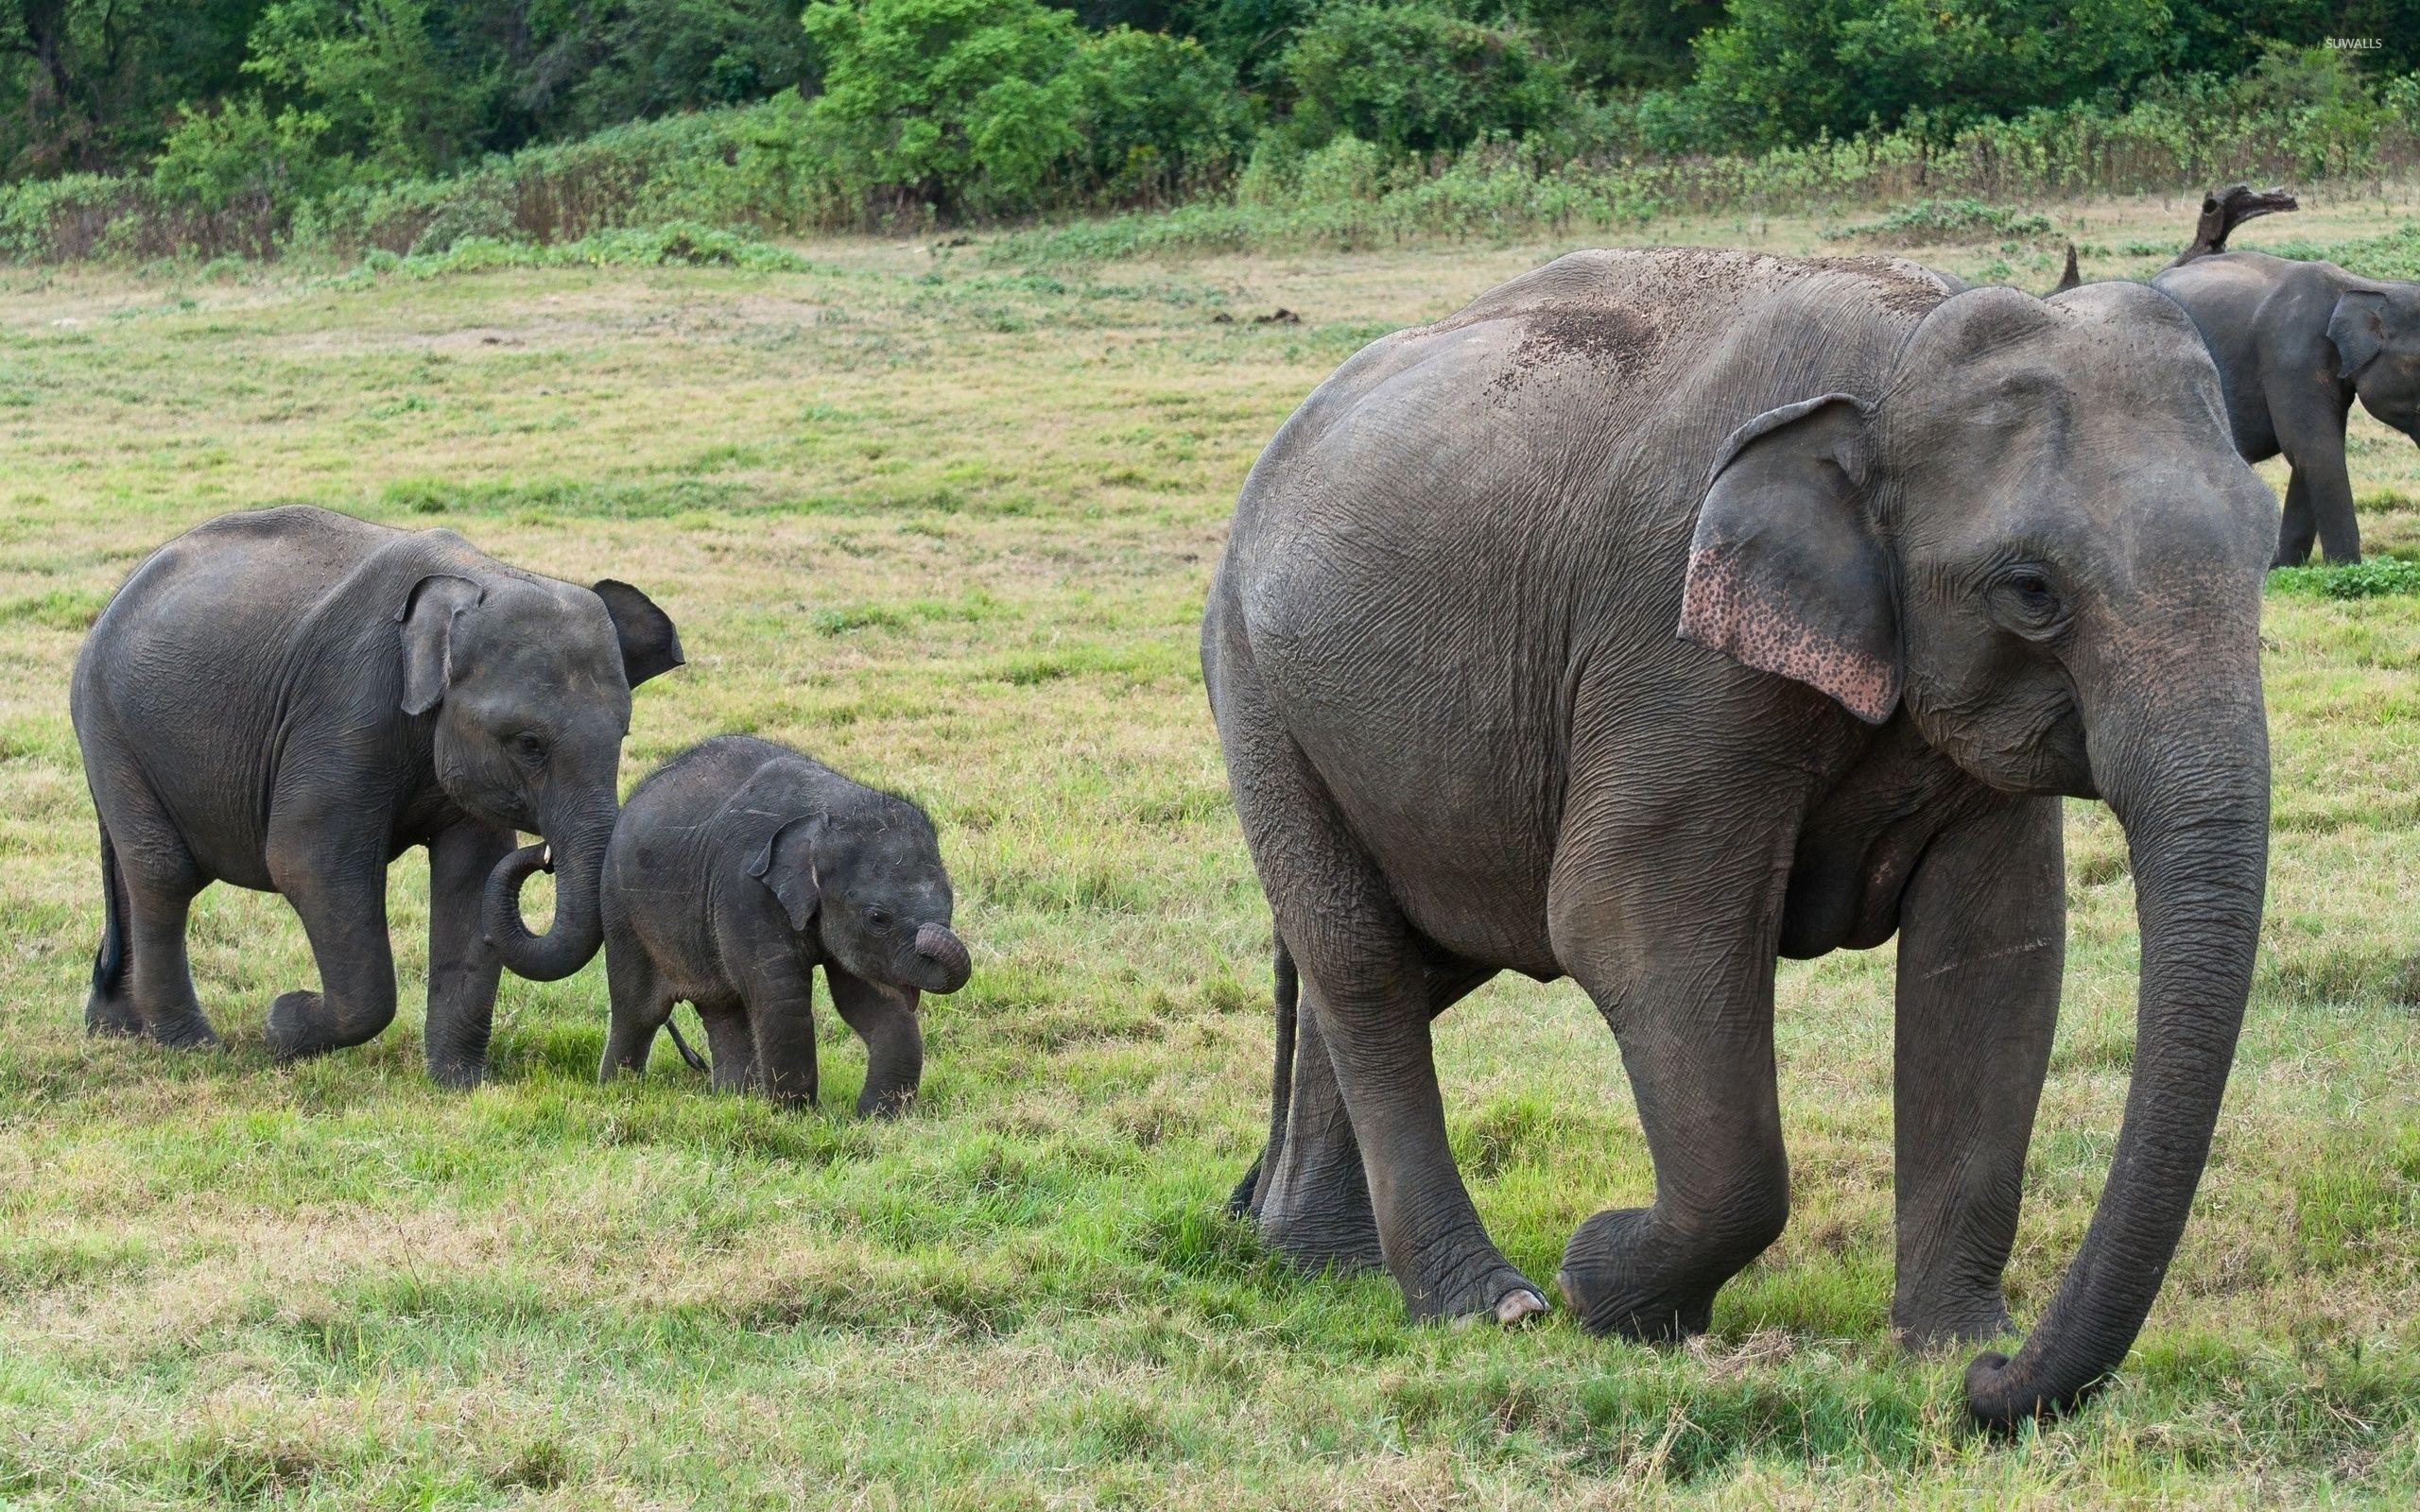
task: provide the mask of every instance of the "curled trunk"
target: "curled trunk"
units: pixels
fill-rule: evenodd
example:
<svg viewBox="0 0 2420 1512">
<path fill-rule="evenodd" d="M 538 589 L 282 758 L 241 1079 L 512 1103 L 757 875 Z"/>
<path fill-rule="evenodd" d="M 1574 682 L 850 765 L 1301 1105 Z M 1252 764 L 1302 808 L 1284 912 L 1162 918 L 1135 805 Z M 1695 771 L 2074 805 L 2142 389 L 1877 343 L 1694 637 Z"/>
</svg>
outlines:
<svg viewBox="0 0 2420 1512">
<path fill-rule="evenodd" d="M 911 946 L 916 961 L 913 983 L 919 989 L 943 995 L 955 992 L 964 985 L 971 973 L 971 957 L 966 946 L 951 930 L 940 924 L 926 923 L 919 928 Z"/>
<path fill-rule="evenodd" d="M 484 897 L 483 924 L 486 936 L 505 965 L 516 974 L 533 981 L 554 981 L 577 971 L 596 954 L 602 941 L 600 901 L 601 869 L 617 811 L 609 803 L 591 809 L 571 824 L 553 826 L 567 837 L 561 843 L 524 848 L 504 858 L 491 875 Z M 529 875 L 549 868 L 549 859 L 558 881 L 554 920 L 544 936 L 532 933 L 521 916 L 519 894 Z"/>
</svg>

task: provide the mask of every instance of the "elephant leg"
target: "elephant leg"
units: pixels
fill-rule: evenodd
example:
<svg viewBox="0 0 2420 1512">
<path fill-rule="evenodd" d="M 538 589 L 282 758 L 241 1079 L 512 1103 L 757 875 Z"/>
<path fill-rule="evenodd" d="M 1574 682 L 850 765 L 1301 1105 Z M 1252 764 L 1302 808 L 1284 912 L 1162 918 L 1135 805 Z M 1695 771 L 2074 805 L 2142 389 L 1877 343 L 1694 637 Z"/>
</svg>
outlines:
<svg viewBox="0 0 2420 1512">
<path fill-rule="evenodd" d="M 1568 1243 L 1557 1284 L 1591 1331 L 1672 1341 L 1708 1329 L 1716 1292 L 1777 1237 L 1788 1219 L 1789 1174 L 1779 1115 L 1773 1047 L 1773 976 L 1781 905 L 1797 829 L 1795 812 L 1751 830 L 1738 807 L 1685 788 L 1693 765 L 1678 760 L 1655 765 L 1676 787 L 1645 795 L 1618 780 L 1574 793 L 1549 893 L 1550 927 L 1559 960 L 1590 995 L 1616 1034 L 1654 1168 L 1653 1205 L 1599 1211 L 1582 1224 Z"/>
<path fill-rule="evenodd" d="M 1250 664 L 1250 648 L 1232 630 L 1215 657 L 1205 652 L 1239 819 L 1277 924 L 1302 976 L 1305 1023 L 1323 1043 L 1351 1130 L 1360 1149 L 1382 1254 L 1414 1315 L 1491 1315 L 1508 1324 L 1547 1309 L 1543 1295 L 1494 1245 L 1460 1178 L 1447 1140 L 1430 1041 L 1426 969 L 1411 932 L 1379 874 L 1272 709 Z"/>
<path fill-rule="evenodd" d="M 748 1013 L 735 1002 L 725 1005 L 700 1005 L 700 1017 L 708 1038 L 713 1088 L 718 1092 L 742 1093 L 757 1090 L 758 1080 L 755 1046 Z"/>
<path fill-rule="evenodd" d="M 483 888 L 492 870 L 514 847 L 515 835 L 485 825 L 464 823 L 441 833 L 429 845 L 430 875 L 429 958 L 424 1048 L 430 1077 L 443 1086 L 475 1086 L 484 1075 L 502 960 L 484 938 L 480 917 Z"/>
<path fill-rule="evenodd" d="M 2281 449 L 2290 467 L 2287 505 L 2288 527 L 2281 527 L 2279 560 L 2282 565 L 2290 541 L 2285 533 L 2294 516 L 2295 494 L 2300 491 L 2306 515 L 2329 563 L 2358 562 L 2360 556 L 2360 531 L 2345 452 L 2347 410 L 2333 382 L 2314 384 L 2291 375 L 2279 375 L 2284 391 L 2271 394 L 2271 406 Z"/>
<path fill-rule="evenodd" d="M 769 1099 L 785 1105 L 815 1104 L 819 1089 L 813 1008 L 813 966 L 798 957 L 786 938 L 745 952 L 745 959 L 735 963 L 735 982 L 752 1043 L 755 1085 Z"/>
<path fill-rule="evenodd" d="M 610 1081 L 619 1073 L 644 1074 L 656 1035 L 669 1018 L 676 1002 L 655 962 L 643 944 L 627 927 L 608 927 L 605 942 L 610 1007 L 609 1028 L 599 1069 L 599 1081 Z M 719 1069 L 724 1054 L 719 1041 L 715 1045 L 715 1064 Z"/>
<path fill-rule="evenodd" d="M 191 974 L 186 939 L 191 902 L 207 882 L 176 828 L 141 779 L 114 771 L 107 762 L 88 762 L 92 790 L 102 817 L 100 831 L 105 895 L 105 929 L 116 936 L 119 957 L 113 964 L 98 960 L 86 1009 L 87 1032 L 134 1034 L 176 1047 L 215 1047 L 220 1040 L 199 1005 Z"/>
<path fill-rule="evenodd" d="M 284 992 L 271 1004 L 266 1039 L 272 1055 L 282 1060 L 302 1058 L 365 1042 L 384 1030 L 395 1014 L 396 991 L 386 910 L 385 827 L 347 826 L 336 816 L 315 811 L 292 811 L 272 821 L 268 856 L 271 879 L 302 919 L 320 976 L 321 989 Z"/>
<path fill-rule="evenodd" d="M 1384 1265 L 1385 1259 L 1362 1157 L 1314 1008 L 1305 1003 L 1298 1011 L 1291 1083 L 1282 1137 L 1268 1149 L 1254 1168 L 1261 1177 L 1250 1208 L 1265 1240 L 1300 1267 L 1346 1271 Z"/>
<path fill-rule="evenodd" d="M 2301 566 L 2309 558 L 2317 534 L 2317 525 L 2304 474 L 2299 468 L 2290 472 L 2281 518 L 2278 544 L 2273 559 L 2273 567 Z"/>
<path fill-rule="evenodd" d="M 924 1043 L 917 1010 L 919 995 L 914 989 L 895 989 L 870 983 L 828 961 L 823 968 L 836 1011 L 867 1047 L 869 1066 L 856 1110 L 862 1116 L 890 1117 L 905 1109 L 919 1093 L 924 1058 Z"/>
<path fill-rule="evenodd" d="M 2028 1143 L 2051 1051 L 2064 968 L 2064 862 L 2058 800 L 2025 799 L 1994 808 L 1936 838 L 1911 876 L 1901 903 L 1896 998 L 1894 1124 L 1897 1270 L 1893 1313 L 1894 1330 L 1910 1347 L 1990 1338 L 2011 1328 L 2001 1282 L 2015 1234 Z"/>
<path fill-rule="evenodd" d="M 1384 1263 L 1368 1180 L 1328 1051 L 1313 1015 L 1297 1012 L 1291 1083 L 1280 1134 L 1253 1171 L 1268 1174 L 1252 1195 L 1251 1211 L 1272 1244 L 1300 1264 L 1350 1271 Z M 1494 970 L 1454 960 L 1430 960 L 1426 985 L 1427 1017 L 1431 1022 L 1495 973 Z"/>
</svg>

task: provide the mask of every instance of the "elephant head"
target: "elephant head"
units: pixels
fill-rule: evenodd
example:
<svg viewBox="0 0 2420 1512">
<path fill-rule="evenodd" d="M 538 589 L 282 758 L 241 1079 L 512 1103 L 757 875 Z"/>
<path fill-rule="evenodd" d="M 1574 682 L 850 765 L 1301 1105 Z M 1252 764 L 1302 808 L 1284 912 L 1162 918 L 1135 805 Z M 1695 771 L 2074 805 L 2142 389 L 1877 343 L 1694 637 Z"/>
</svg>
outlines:
<svg viewBox="0 0 2420 1512">
<path fill-rule="evenodd" d="M 968 949 L 951 928 L 954 899 L 929 820 L 912 804 L 890 795 L 870 793 L 842 812 L 815 812 L 789 819 L 774 831 L 750 867 L 751 874 L 774 894 L 792 929 L 810 941 L 815 954 L 876 989 L 884 1002 L 872 1015 L 834 997 L 869 1046 L 869 1070 L 860 1110 L 890 1107 L 913 1091 L 922 1074 L 922 1038 L 914 1017 L 920 992 L 955 993 L 972 973 Z"/>
<path fill-rule="evenodd" d="M 599 886 L 604 857 L 617 813 L 618 757 L 630 720 L 631 688 L 684 661 L 674 625 L 643 593 L 607 579 L 590 589 L 518 574 L 458 575 L 439 572 L 418 579 L 398 608 L 402 712 L 432 722 L 433 761 L 439 783 L 455 802 L 482 821 L 544 835 L 547 846 L 524 849 L 500 863 L 489 880 L 482 915 L 487 936 L 508 967 L 527 979 L 555 980 L 580 969 L 600 945 Z M 544 936 L 533 935 L 519 916 L 518 890 L 530 872 L 551 864 L 561 881 L 554 921 Z"/>
<path fill-rule="evenodd" d="M 2183 311 L 2149 287 L 2103 283 L 2042 301 L 2009 289 L 1976 289 L 1945 299 L 1915 328 L 1877 393 L 1825 395 L 1762 415 L 1736 432 L 1715 467 L 1692 544 L 1681 633 L 1751 665 L 1809 683 L 1871 723 L 1903 711 L 1927 741 L 1981 782 L 2002 792 L 2102 798 L 2123 824 L 2132 855 L 2142 941 L 2135 1067 L 2112 1170 L 2084 1244 L 2034 1332 L 2014 1360 L 1985 1354 L 1966 1377 L 1973 1411 L 1999 1424 L 2073 1404 L 2107 1376 L 2130 1349 L 2169 1263 L 2203 1169 L 2246 1002 L 2265 891 L 2269 764 L 2258 660 L 2258 599 L 2273 530 L 2274 498 L 2235 454 L 2214 365 Z"/>
<path fill-rule="evenodd" d="M 2329 317 L 2327 335 L 2337 359 L 2337 376 L 2352 383 L 2364 408 L 2376 419 L 2396 430 L 2420 440 L 2420 284 L 2390 282 L 2372 288 L 2351 288 L 2340 295 Z"/>
</svg>

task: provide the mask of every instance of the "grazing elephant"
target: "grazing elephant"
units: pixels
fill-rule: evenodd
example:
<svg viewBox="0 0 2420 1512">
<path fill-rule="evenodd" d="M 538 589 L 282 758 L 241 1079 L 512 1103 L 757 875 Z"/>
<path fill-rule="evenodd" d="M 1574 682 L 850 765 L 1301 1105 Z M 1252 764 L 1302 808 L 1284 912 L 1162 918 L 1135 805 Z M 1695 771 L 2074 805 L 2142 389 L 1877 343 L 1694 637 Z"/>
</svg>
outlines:
<svg viewBox="0 0 2420 1512">
<path fill-rule="evenodd" d="M 2140 284 L 2093 284 L 2048 302 L 2008 288 L 1962 290 L 1910 263 L 1667 249 L 1574 254 L 1352 357 L 1284 425 L 1245 483 L 1204 616 L 1202 662 L 1240 820 L 1303 998 L 1271 1140 L 1246 1202 L 1272 1244 L 1311 1265 L 1383 1258 L 1414 1314 L 1524 1318 L 1547 1303 L 1490 1240 L 1453 1163 L 1432 1057 L 1430 1020 L 1500 970 L 1578 979 L 1617 1037 L 1656 1175 L 1653 1204 L 1598 1212 L 1569 1241 L 1559 1287 L 1589 1328 L 1658 1340 L 1705 1330 L 1717 1289 L 1777 1237 L 1789 1207 L 1773 1051 L 1774 963 L 1897 936 L 1895 1328 L 1909 1341 L 1979 1340 L 2010 1327 L 2001 1285 L 2062 985 L 2065 917 L 2060 795 L 2101 798 L 2126 828 L 2144 933 L 2135 1074 L 2108 1185 L 2080 1255 L 2022 1353 L 1979 1358 L 1966 1378 L 1973 1411 L 1998 1424 L 2075 1402 L 2124 1357 L 2162 1281 L 2202 1172 L 2249 988 L 2265 886 L 2269 768 L 2256 627 L 2273 497 L 2230 447 L 2218 375 L 2178 307 Z"/>
<path fill-rule="evenodd" d="M 683 662 L 674 624 L 640 591 L 613 579 L 584 589 L 496 562 L 447 530 L 408 533 L 314 507 L 295 507 L 220 516 L 152 553 L 112 598 L 80 650 L 71 687 L 73 716 L 99 820 L 106 919 L 86 1012 L 89 1028 L 196 1046 L 217 1040 L 195 996 L 183 943 L 191 900 L 214 880 L 283 894 L 302 918 L 320 976 L 320 991 L 285 991 L 268 1010 L 268 1044 L 283 1059 L 365 1042 L 393 1019 L 396 992 L 386 915 L 386 868 L 409 846 L 428 847 L 431 880 L 426 1057 L 432 1076 L 449 1085 L 474 1085 L 483 1074 L 500 964 L 536 981 L 568 976 L 595 954 L 600 939 L 596 885 L 616 813 L 617 763 L 636 685 Z M 544 852 L 531 847 L 523 869 L 506 866 L 518 831 L 537 831 L 551 843 L 561 887 L 553 924 L 542 938 L 522 926 L 513 887 Z"/>
<path fill-rule="evenodd" d="M 2395 430 L 2420 438 L 2420 284 L 2362 278 L 2329 263 L 2290 259 L 2246 250 L 2195 256 L 2154 276 L 2152 285 L 2183 305 L 2205 340 L 2221 372 L 2234 442 L 2243 457 L 2256 462 L 2283 454 L 2292 467 L 2273 557 L 2274 565 L 2298 565 L 2308 558 L 2315 536 L 2331 562 L 2360 560 L 2360 533 L 2345 453 L 2346 421 L 2356 396 L 2372 416 Z"/>
<path fill-rule="evenodd" d="M 950 927 L 954 898 L 929 818 L 911 801 L 864 786 L 789 748 L 755 738 L 723 737 L 705 741 L 653 773 L 631 795 L 607 854 L 603 901 L 613 1018 L 599 1076 L 644 1071 L 654 1036 L 680 1000 L 694 1004 L 707 1026 L 717 1090 L 760 1090 L 777 1101 L 814 1103 L 819 1090 L 812 1004 L 814 968 L 822 966 L 836 1010 L 869 1048 L 869 1071 L 856 1106 L 859 1114 L 891 1115 L 914 1098 L 921 1081 L 923 1042 L 917 1016 L 920 992 L 954 993 L 969 979 L 970 954 Z"/>
</svg>

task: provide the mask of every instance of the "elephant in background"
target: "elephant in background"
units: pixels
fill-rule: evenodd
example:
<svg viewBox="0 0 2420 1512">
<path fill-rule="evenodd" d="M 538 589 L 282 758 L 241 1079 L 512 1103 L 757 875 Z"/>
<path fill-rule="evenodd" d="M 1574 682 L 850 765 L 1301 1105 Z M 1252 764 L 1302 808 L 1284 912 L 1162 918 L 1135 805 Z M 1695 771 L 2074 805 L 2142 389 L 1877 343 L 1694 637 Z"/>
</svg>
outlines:
<svg viewBox="0 0 2420 1512">
<path fill-rule="evenodd" d="M 2222 249 L 2227 231 L 2249 215 L 2293 207 L 2292 198 L 2273 191 L 2221 222 L 2213 236 L 2209 201 L 2196 243 L 2151 283 L 2184 307 L 2203 335 L 2221 372 L 2234 443 L 2249 462 L 2284 455 L 2291 469 L 2273 564 L 2289 567 L 2308 560 L 2315 539 L 2332 563 L 2359 561 L 2362 551 L 2345 450 L 2346 422 L 2356 397 L 2376 420 L 2420 439 L 2420 283 L 2362 278 L 2330 263 Z"/>
<path fill-rule="evenodd" d="M 86 1010 L 88 1028 L 184 1045 L 214 1045 L 217 1036 L 197 1001 L 184 950 L 190 901 L 213 881 L 283 894 L 303 921 L 321 988 L 284 992 L 268 1009 L 268 1045 L 282 1059 L 365 1042 L 393 1019 L 396 990 L 386 909 L 386 868 L 409 846 L 426 846 L 431 868 L 426 1059 L 437 1081 L 467 1087 L 483 1076 L 500 967 L 539 981 L 570 975 L 599 949 L 599 877 L 617 812 L 617 766 L 636 686 L 683 662 L 676 627 L 640 590 L 612 579 L 585 589 L 493 561 L 449 530 L 409 533 L 309 507 L 224 515 L 167 542 L 138 567 L 102 612 L 79 653 L 72 680 L 72 713 L 99 823 L 105 919 Z M 542 937 L 521 922 L 516 886 L 550 852 L 559 885 L 554 922 Z M 512 865 L 516 831 L 536 832 L 547 840 Z"/>
<path fill-rule="evenodd" d="M 1431 1051 L 1430 1020 L 1499 971 L 1578 979 L 1616 1035 L 1656 1174 L 1652 1204 L 1599 1211 L 1571 1237 L 1557 1282 L 1588 1328 L 1655 1340 L 1705 1330 L 1717 1290 L 1780 1233 L 1790 1207 L 1772 1040 L 1774 962 L 1897 940 L 1894 1329 L 1912 1343 L 1989 1338 L 2010 1327 L 2002 1285 L 2062 988 L 2065 920 L 2060 796 L 2104 799 L 2127 833 L 2144 935 L 2135 1075 L 2109 1179 L 2081 1252 L 2019 1354 L 1979 1356 L 1966 1375 L 1973 1413 L 1997 1425 L 2074 1404 L 2123 1359 L 2163 1280 L 2204 1164 L 2249 989 L 2265 889 L 2270 780 L 2257 628 L 2273 501 L 2231 445 L 2219 374 L 2178 305 L 2139 284 L 2098 284 L 2046 301 L 2009 288 L 1968 289 L 1907 262 L 1664 249 L 1576 253 L 1350 358 L 1284 425 L 1245 483 L 1204 615 L 1203 668 L 1243 833 L 1275 917 L 1282 993 L 1301 988 L 1260 1170 L 1237 1195 L 1273 1245 L 1309 1266 L 1382 1259 L 1414 1314 L 1522 1319 L 1548 1304 L 1491 1241 L 1453 1163 Z"/>
</svg>

